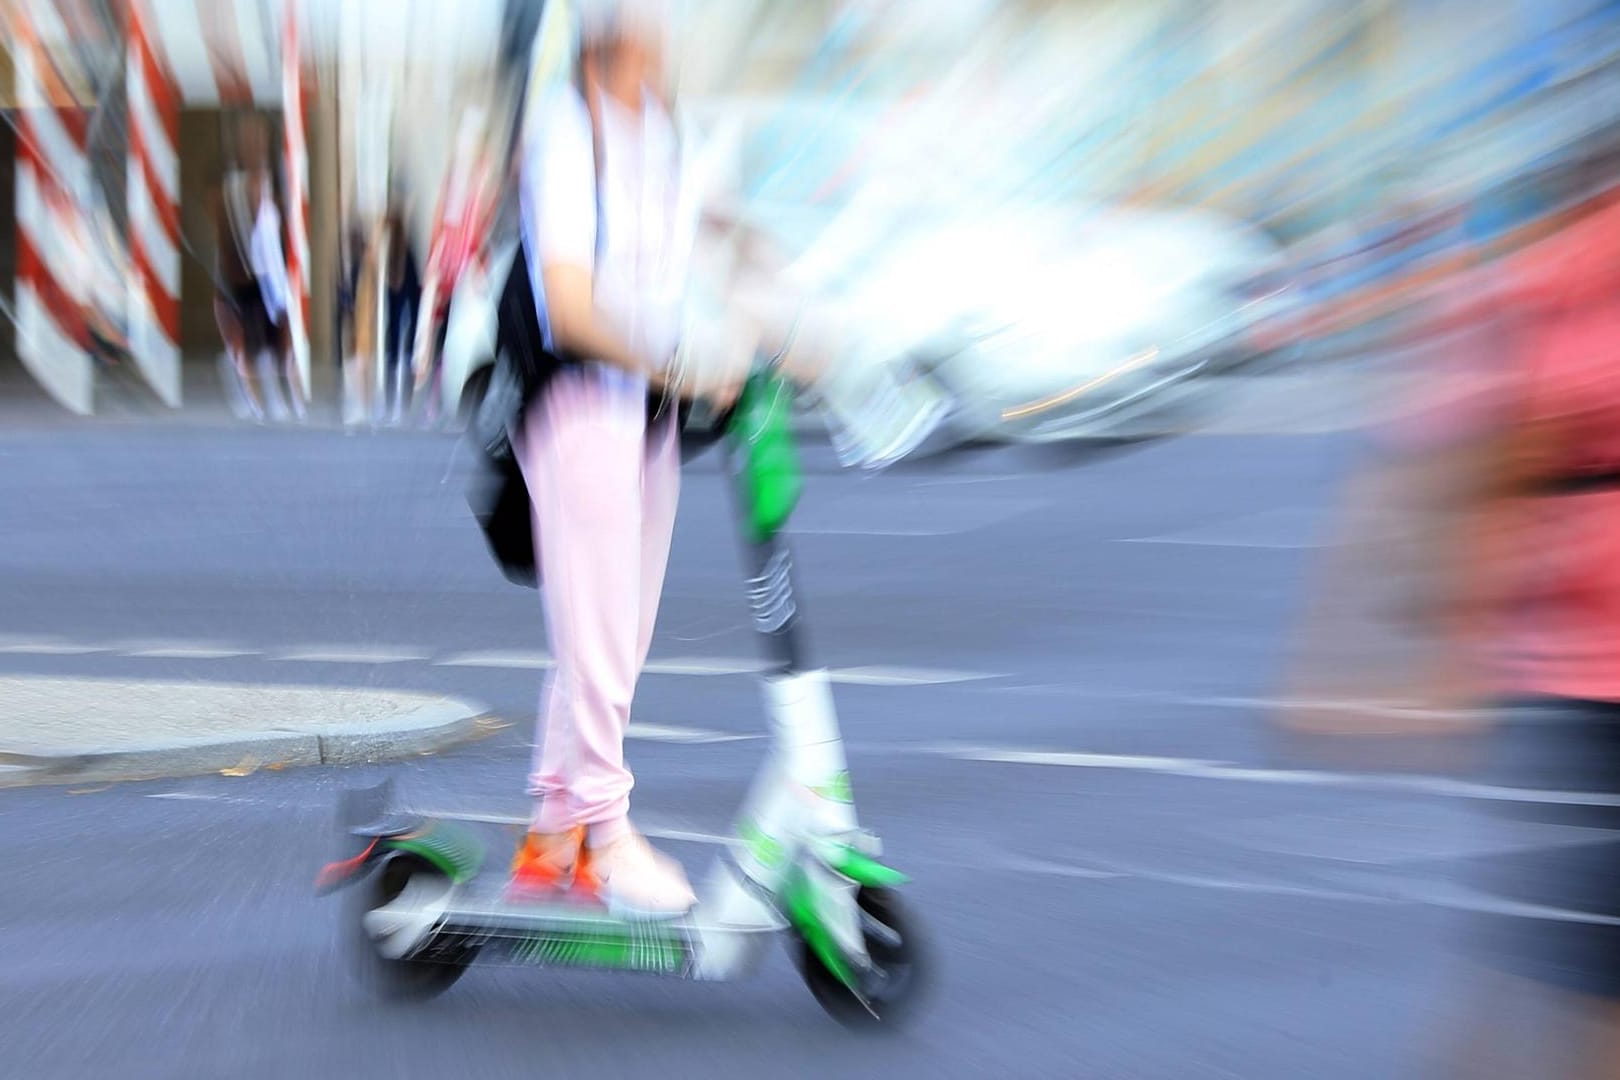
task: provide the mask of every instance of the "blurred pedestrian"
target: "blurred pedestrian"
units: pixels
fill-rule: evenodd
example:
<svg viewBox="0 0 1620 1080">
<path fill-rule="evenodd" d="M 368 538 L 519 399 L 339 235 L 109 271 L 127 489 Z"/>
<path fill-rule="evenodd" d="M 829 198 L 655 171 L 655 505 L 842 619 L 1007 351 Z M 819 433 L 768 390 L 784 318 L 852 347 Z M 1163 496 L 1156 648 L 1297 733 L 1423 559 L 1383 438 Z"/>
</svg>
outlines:
<svg viewBox="0 0 1620 1080">
<path fill-rule="evenodd" d="M 360 424 L 366 415 L 365 400 L 366 376 L 360 353 L 361 281 L 366 259 L 366 240 L 363 230 L 357 225 L 351 225 L 346 231 L 339 251 L 340 277 L 334 315 L 334 336 L 338 352 L 338 364 L 341 375 L 343 420 L 346 425 Z"/>
<path fill-rule="evenodd" d="M 385 390 L 382 406 L 389 424 L 399 425 L 410 404 L 414 379 L 411 373 L 411 360 L 422 293 L 420 271 L 403 198 L 397 191 L 382 222 L 386 300 L 383 371 Z"/>
<path fill-rule="evenodd" d="M 224 178 L 215 204 L 216 318 L 252 415 L 284 420 L 292 413 L 303 414 L 304 396 L 292 368 L 289 344 L 288 307 L 290 299 L 278 186 L 269 153 L 269 138 L 263 117 L 247 113 L 236 124 L 235 162 Z M 258 393 L 254 391 L 256 367 Z"/>
<path fill-rule="evenodd" d="M 1469 989 L 1440 1070 L 1453 1077 L 1613 1077 L 1620 1071 L 1620 209 L 1613 146 L 1581 161 L 1578 207 L 1556 235 L 1499 264 L 1451 282 L 1422 330 L 1446 361 L 1424 407 L 1408 410 L 1374 490 L 1379 503 L 1406 508 L 1423 526 L 1410 530 L 1405 629 L 1425 662 L 1391 694 L 1363 685 L 1363 697 L 1398 709 L 1301 708 L 1290 720 L 1313 731 L 1408 733 L 1472 715 L 1492 721 L 1481 751 L 1492 809 L 1517 829 L 1513 842 L 1475 866 L 1470 940 L 1483 970 Z M 1345 697 L 1348 679 L 1323 695 L 1319 680 L 1302 685 L 1306 697 Z M 1320 649 L 1315 673 L 1335 668 L 1336 651 Z M 1340 593 L 1377 584 L 1365 576 L 1339 582 Z M 1363 570 L 1386 578 L 1397 565 L 1368 562 Z M 1346 639 L 1317 638 L 1318 647 Z"/>
</svg>

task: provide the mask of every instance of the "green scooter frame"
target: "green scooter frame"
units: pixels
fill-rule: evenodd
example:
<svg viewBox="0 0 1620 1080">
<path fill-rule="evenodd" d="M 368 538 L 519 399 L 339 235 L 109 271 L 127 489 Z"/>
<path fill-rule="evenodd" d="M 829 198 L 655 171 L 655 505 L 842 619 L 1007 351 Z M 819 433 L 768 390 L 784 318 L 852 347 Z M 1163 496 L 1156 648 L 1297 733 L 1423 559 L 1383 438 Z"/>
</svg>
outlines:
<svg viewBox="0 0 1620 1080">
<path fill-rule="evenodd" d="M 772 736 L 769 754 L 738 815 L 735 839 L 721 852 L 690 913 L 668 921 L 613 918 L 603 908 L 565 902 L 516 902 L 504 896 L 502 874 L 482 874 L 485 848 L 454 817 L 425 817 L 392 811 L 390 786 L 347 794 L 339 813 L 354 853 L 325 867 L 316 885 L 322 892 L 353 884 L 352 919 L 360 961 L 376 991 L 393 998 L 428 998 L 450 987 L 475 959 L 502 958 L 519 963 L 643 972 L 709 981 L 739 978 L 756 970 L 772 938 L 786 936 L 808 987 L 831 1016 L 852 1028 L 894 1027 L 912 1014 L 923 995 L 930 966 L 919 926 L 897 891 L 907 878 L 879 861 L 879 841 L 859 826 L 827 672 L 809 665 L 790 552 L 781 531 L 796 502 L 800 478 L 791 429 L 791 398 L 785 386 L 763 371 L 750 380 L 728 425 L 724 451 L 733 480 L 752 613 L 770 666 L 762 679 Z"/>
</svg>

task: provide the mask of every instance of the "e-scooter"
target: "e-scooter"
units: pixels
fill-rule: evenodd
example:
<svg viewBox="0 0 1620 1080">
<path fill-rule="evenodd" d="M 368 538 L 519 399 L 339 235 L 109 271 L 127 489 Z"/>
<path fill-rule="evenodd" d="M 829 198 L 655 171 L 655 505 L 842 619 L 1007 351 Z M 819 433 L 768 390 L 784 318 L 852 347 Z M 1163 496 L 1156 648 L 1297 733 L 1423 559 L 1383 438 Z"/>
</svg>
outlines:
<svg viewBox="0 0 1620 1080">
<path fill-rule="evenodd" d="M 316 885 L 323 891 L 354 884 L 352 918 L 362 962 L 378 992 L 393 998 L 427 998 L 447 990 L 477 958 L 499 957 L 520 963 L 655 973 L 697 980 L 732 980 L 756 970 L 771 937 L 785 934 L 810 992 L 832 1017 L 850 1027 L 889 1027 L 902 1021 L 920 1001 L 929 966 L 920 929 L 897 891 L 907 877 L 879 861 L 879 841 L 858 823 L 827 672 L 810 666 L 783 527 L 796 504 L 801 480 L 791 426 L 791 396 L 787 386 L 763 371 L 750 379 L 726 428 L 725 455 L 732 478 L 752 613 L 771 668 L 763 677 L 772 747 L 737 817 L 735 840 L 722 851 L 694 909 L 675 920 L 632 920 L 613 917 L 602 908 L 564 900 L 517 901 L 504 894 L 501 873 L 483 874 L 484 846 L 451 816 L 428 818 L 392 810 L 390 786 L 347 794 L 340 812 L 353 854 L 324 868 Z"/>
</svg>

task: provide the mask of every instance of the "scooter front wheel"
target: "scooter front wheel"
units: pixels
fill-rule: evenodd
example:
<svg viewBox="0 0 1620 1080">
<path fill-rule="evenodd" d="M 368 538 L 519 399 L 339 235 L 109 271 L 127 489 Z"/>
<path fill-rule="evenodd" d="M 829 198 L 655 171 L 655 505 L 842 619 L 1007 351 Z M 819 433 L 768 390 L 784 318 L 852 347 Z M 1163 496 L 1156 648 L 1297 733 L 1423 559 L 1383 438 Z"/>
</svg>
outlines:
<svg viewBox="0 0 1620 1080">
<path fill-rule="evenodd" d="M 872 965 L 869 970 L 857 974 L 855 987 L 847 985 L 826 966 L 802 937 L 797 943 L 797 959 L 802 978 L 819 1004 L 834 1019 L 848 1028 L 859 1030 L 896 1029 L 916 1012 L 928 989 L 933 968 L 919 921 L 894 889 L 861 887 L 855 896 L 861 912 L 862 935 Z"/>
<path fill-rule="evenodd" d="M 461 977 L 476 955 L 476 949 L 447 941 L 432 942 L 407 956 L 391 956 L 370 925 L 376 915 L 412 894 L 448 893 L 451 881 L 436 867 L 414 855 L 398 854 L 384 861 L 353 889 L 353 898 L 347 919 L 361 980 L 372 993 L 381 998 L 395 1001 L 426 1000 L 443 993 Z"/>
</svg>

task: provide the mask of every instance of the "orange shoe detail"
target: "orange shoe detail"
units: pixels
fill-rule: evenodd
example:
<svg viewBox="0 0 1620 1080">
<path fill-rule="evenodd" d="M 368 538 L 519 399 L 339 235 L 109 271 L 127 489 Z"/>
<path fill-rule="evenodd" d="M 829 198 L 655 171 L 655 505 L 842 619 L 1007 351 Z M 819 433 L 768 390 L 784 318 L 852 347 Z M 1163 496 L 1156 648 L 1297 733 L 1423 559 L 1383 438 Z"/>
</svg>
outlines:
<svg viewBox="0 0 1620 1080">
<path fill-rule="evenodd" d="M 515 892 L 530 893 L 537 892 L 546 893 L 567 889 L 578 877 L 582 859 L 585 831 L 582 826 L 565 833 L 551 834 L 526 833 L 512 860 L 510 888 Z"/>
<path fill-rule="evenodd" d="M 596 871 L 590 848 L 584 845 L 582 840 L 575 866 L 571 891 L 579 898 L 594 901 L 598 899 L 601 888 L 601 881 Z"/>
</svg>

